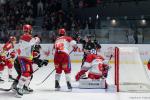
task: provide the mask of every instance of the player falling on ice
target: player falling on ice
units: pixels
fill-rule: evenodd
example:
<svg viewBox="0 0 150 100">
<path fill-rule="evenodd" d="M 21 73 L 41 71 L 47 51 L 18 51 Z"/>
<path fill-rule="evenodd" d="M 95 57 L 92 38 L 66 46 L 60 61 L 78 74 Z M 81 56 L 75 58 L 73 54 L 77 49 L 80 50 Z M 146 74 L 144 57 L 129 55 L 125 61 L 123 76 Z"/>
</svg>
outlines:
<svg viewBox="0 0 150 100">
<path fill-rule="evenodd" d="M 8 71 L 9 81 L 13 81 L 14 79 L 12 76 L 13 61 L 15 59 L 16 53 L 16 49 L 15 51 L 14 47 L 16 43 L 16 38 L 13 36 L 12 35 L 9 39 L 9 41 L 5 44 L 4 45 L 2 48 L 1 52 L 0 53 L 0 82 L 4 82 L 4 80 L 2 78 L 2 73 L 4 69 L 5 65 L 6 66 L 8 67 Z"/>
<path fill-rule="evenodd" d="M 17 79 L 13 84 L 12 87 L 12 89 L 16 91 L 16 96 L 18 97 L 22 97 L 25 92 L 23 91 L 27 91 L 28 93 L 33 92 L 33 89 L 29 88 L 29 84 L 32 78 L 33 69 L 32 68 L 32 59 L 30 59 L 31 51 L 31 47 L 34 45 L 39 43 L 40 41 L 41 40 L 37 37 L 32 37 L 32 26 L 27 24 L 23 26 L 23 30 L 24 34 L 20 37 L 19 44 L 20 53 L 15 61 L 15 68 L 18 74 Z"/>
<path fill-rule="evenodd" d="M 82 68 L 81 69 L 77 74 L 75 77 L 76 81 L 79 81 L 82 75 L 86 73 L 87 71 L 88 73 L 88 78 L 93 80 L 97 80 L 107 78 L 108 70 L 110 68 L 108 64 L 108 60 L 106 60 L 98 53 L 100 49 L 100 45 L 97 44 L 97 48 L 95 52 L 94 51 L 93 49 L 90 54 L 88 54 L 86 58 Z"/>
<path fill-rule="evenodd" d="M 70 83 L 71 79 L 70 77 L 71 69 L 71 64 L 70 60 L 69 49 L 70 45 L 72 46 L 75 51 L 77 48 L 77 46 L 76 41 L 71 38 L 72 37 L 66 36 L 66 32 L 65 29 L 61 28 L 63 29 L 59 29 L 59 36 L 56 40 L 54 45 L 55 51 L 54 59 L 54 63 L 56 71 L 55 78 L 55 90 L 59 90 L 60 88 L 60 84 L 59 84 L 62 71 L 64 71 L 67 84 L 68 90 L 70 91 L 72 90 L 71 81 Z"/>
</svg>

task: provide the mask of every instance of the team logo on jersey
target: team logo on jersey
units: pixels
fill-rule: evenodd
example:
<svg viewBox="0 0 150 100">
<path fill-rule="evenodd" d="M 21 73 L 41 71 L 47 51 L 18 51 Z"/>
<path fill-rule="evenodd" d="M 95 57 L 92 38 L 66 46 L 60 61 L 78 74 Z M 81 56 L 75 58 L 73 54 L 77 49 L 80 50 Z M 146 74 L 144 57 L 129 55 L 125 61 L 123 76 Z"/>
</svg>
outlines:
<svg viewBox="0 0 150 100">
<path fill-rule="evenodd" d="M 50 50 L 46 50 L 48 51 L 44 51 L 44 54 L 47 58 L 50 54 Z"/>
</svg>

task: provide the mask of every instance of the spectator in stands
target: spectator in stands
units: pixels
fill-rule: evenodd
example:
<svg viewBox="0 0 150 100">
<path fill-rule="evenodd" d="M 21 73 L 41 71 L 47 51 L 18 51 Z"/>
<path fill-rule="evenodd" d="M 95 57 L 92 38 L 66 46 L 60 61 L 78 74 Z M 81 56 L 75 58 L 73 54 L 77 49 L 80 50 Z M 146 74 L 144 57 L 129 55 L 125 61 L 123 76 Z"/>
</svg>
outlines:
<svg viewBox="0 0 150 100">
<path fill-rule="evenodd" d="M 38 16 L 42 16 L 44 12 L 43 9 L 43 2 L 40 0 L 37 4 L 37 14 Z"/>
<path fill-rule="evenodd" d="M 14 0 L 12 1 L 6 1 L 6 3 L 1 6 L 0 17 L 0 21 L 2 21 L 2 25 L 6 25 L 7 27 L 7 28 L 15 30 L 13 29 L 16 29 L 16 25 L 17 26 L 20 24 L 26 23 L 25 22 L 26 17 L 31 16 L 32 18 L 33 12 L 33 5 L 31 1 L 32 0 Z M 4 12 L 1 12 L 2 11 Z"/>
<path fill-rule="evenodd" d="M 80 0 L 79 3 L 79 8 L 83 8 L 84 7 L 84 3 L 83 0 Z"/>
</svg>

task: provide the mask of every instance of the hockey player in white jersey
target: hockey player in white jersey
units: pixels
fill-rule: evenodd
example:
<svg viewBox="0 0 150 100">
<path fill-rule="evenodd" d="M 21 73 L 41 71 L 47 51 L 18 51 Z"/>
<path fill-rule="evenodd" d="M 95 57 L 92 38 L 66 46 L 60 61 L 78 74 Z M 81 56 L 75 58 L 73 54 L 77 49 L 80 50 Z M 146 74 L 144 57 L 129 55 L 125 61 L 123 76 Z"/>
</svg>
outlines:
<svg viewBox="0 0 150 100">
<path fill-rule="evenodd" d="M 71 82 L 70 81 L 71 65 L 69 54 L 69 49 L 70 45 L 72 46 L 75 51 L 77 48 L 77 46 L 76 41 L 71 38 L 72 37 L 66 36 L 66 32 L 65 29 L 59 29 L 59 32 L 58 32 L 60 36 L 60 37 L 57 38 L 54 45 L 55 50 L 54 61 L 56 71 L 55 78 L 55 89 L 58 90 L 60 89 L 60 85 L 59 84 L 62 71 L 64 71 L 66 79 L 67 85 L 69 90 L 72 90 Z"/>
<path fill-rule="evenodd" d="M 29 84 L 32 78 L 33 69 L 32 68 L 32 59 L 30 59 L 31 51 L 31 46 L 35 44 L 38 44 L 40 41 L 41 40 L 37 37 L 32 37 L 32 26 L 27 24 L 28 25 L 24 25 L 23 27 L 23 31 L 24 33 L 20 38 L 19 43 L 20 53 L 21 54 L 17 56 L 16 62 L 20 63 L 17 65 L 19 66 L 15 66 L 16 71 L 19 72 L 18 74 L 16 83 L 14 81 L 13 85 L 13 89 L 14 87 L 15 89 L 17 93 L 17 97 L 19 97 L 23 96 L 24 92 L 24 91 L 33 92 L 33 91 L 30 87 L 29 89 Z M 16 89 L 15 87 L 17 84 L 17 88 Z"/>
</svg>

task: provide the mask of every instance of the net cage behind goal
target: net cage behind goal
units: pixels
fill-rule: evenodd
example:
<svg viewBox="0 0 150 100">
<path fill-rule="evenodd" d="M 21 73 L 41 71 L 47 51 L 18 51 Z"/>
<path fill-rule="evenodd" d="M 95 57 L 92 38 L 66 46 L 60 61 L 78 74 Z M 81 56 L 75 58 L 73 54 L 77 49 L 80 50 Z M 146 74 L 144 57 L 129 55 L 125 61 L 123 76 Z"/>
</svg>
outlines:
<svg viewBox="0 0 150 100">
<path fill-rule="evenodd" d="M 150 92 L 150 79 L 146 70 L 146 69 L 143 64 L 140 56 L 139 49 L 136 47 L 115 47 L 114 59 L 115 63 L 115 83 L 117 90 L 117 92 L 146 92 Z"/>
</svg>

